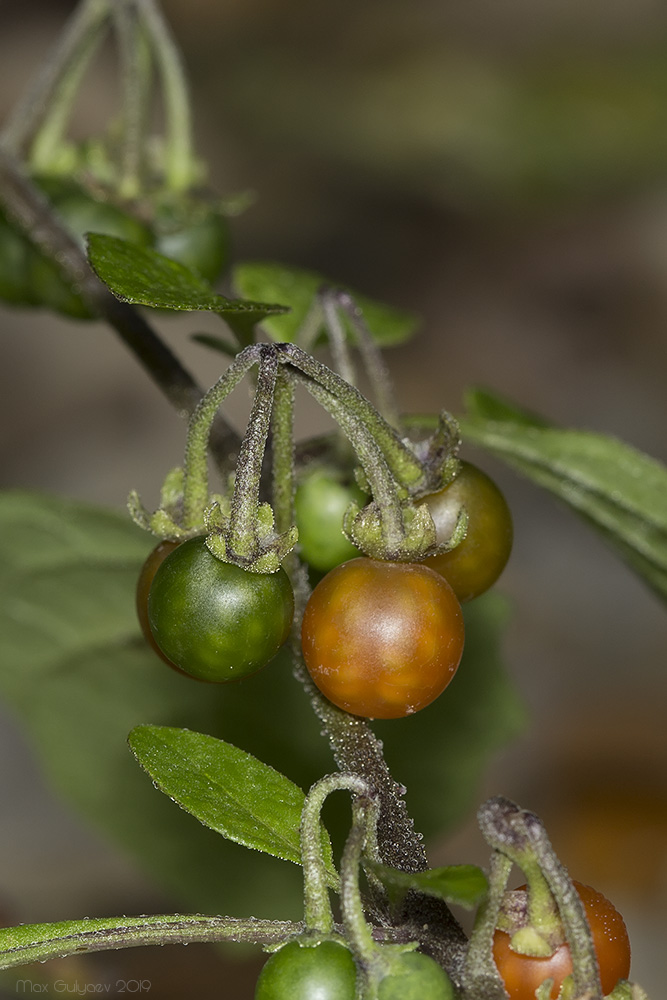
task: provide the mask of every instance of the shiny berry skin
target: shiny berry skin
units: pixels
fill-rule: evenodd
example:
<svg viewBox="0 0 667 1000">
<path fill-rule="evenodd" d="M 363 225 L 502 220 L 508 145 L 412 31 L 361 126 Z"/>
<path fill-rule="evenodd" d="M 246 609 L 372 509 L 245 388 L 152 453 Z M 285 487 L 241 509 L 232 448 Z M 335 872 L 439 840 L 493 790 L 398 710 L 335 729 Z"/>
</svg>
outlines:
<svg viewBox="0 0 667 1000">
<path fill-rule="evenodd" d="M 622 917 L 608 899 L 591 887 L 575 882 L 575 887 L 583 903 L 593 938 L 594 946 L 599 965 L 602 991 L 605 996 L 611 992 L 619 979 L 627 979 L 630 971 L 630 946 L 628 934 Z M 536 958 L 520 954 L 510 949 L 510 935 L 496 929 L 493 944 L 494 961 L 503 981 L 510 1000 L 534 1000 L 536 988 L 547 978 L 554 978 L 550 1000 L 556 1000 L 563 981 L 573 970 L 569 946 L 564 942 L 550 957 Z"/>
<path fill-rule="evenodd" d="M 251 573 L 234 565 L 221 562 L 209 552 L 202 536 L 184 541 L 164 559 L 155 574 L 148 598 L 148 617 L 153 637 L 166 658 L 186 673 L 196 678 L 220 683 L 242 678 L 256 672 L 269 662 L 288 636 L 294 614 L 294 598 L 289 578 L 282 568 L 272 574 Z"/>
<path fill-rule="evenodd" d="M 369 500 L 354 482 L 346 482 L 337 471 L 324 468 L 309 470 L 301 479 L 295 492 L 295 514 L 299 535 L 299 546 L 301 557 L 315 570 L 325 573 L 344 562 L 360 555 L 359 551 L 342 532 L 343 518 L 351 503 L 355 502 L 362 508 Z"/>
<path fill-rule="evenodd" d="M 508 561 L 513 541 L 513 527 L 511 514 L 505 498 L 491 478 L 473 464 L 463 461 L 461 470 L 455 479 L 444 489 L 425 498 L 422 502 L 428 506 L 436 527 L 436 538 L 438 542 L 446 541 L 451 534 L 461 507 L 465 507 L 468 514 L 468 526 L 465 538 L 451 551 L 425 559 L 424 563 L 445 577 L 462 603 L 481 595 L 495 583 Z"/>
<path fill-rule="evenodd" d="M 357 971 L 354 960 L 349 950 L 342 945 L 331 941 L 325 941 L 313 946 L 303 946 L 297 941 L 291 941 L 271 956 L 262 969 L 256 986 L 255 1000 L 355 1000 Z"/>
<path fill-rule="evenodd" d="M 440 575 L 420 564 L 383 562 L 362 557 L 347 562 L 328 573 L 315 588 L 306 606 L 302 627 L 302 647 L 307 669 L 320 691 L 337 706 L 353 714 L 371 718 L 400 718 L 419 711 L 438 697 L 453 678 L 461 658 L 464 641 L 464 624 L 460 606 L 451 588 Z"/>
</svg>

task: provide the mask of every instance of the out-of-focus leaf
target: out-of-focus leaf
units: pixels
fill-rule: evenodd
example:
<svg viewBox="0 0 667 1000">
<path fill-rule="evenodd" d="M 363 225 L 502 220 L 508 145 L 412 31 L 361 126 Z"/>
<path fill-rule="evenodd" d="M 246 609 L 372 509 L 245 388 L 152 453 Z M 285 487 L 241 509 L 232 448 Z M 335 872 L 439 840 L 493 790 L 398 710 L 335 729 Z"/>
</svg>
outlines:
<svg viewBox="0 0 667 1000">
<path fill-rule="evenodd" d="M 479 397 L 473 393 L 468 396 L 469 415 L 460 419 L 463 437 L 484 447 L 528 478 L 551 492 L 577 511 L 605 537 L 621 556 L 663 600 L 667 598 L 667 468 L 656 460 L 612 437 L 587 431 L 562 429 L 541 423 L 519 409 L 508 409 L 506 402 L 490 409 L 493 398 L 488 392 Z"/>
<path fill-rule="evenodd" d="M 233 271 L 234 285 L 244 297 L 283 302 L 290 306 L 290 312 L 280 316 L 276 315 L 267 316 L 261 325 L 274 340 L 284 342 L 293 342 L 319 289 L 325 286 L 341 287 L 316 273 L 275 263 L 250 262 L 237 265 Z M 418 318 L 410 313 L 376 302 L 345 288 L 352 295 L 357 306 L 361 308 L 366 325 L 378 344 L 382 346 L 390 346 L 406 342 L 414 333 L 418 324 Z M 340 315 L 352 338 L 353 334 L 347 317 Z"/>
<path fill-rule="evenodd" d="M 134 594 L 139 568 L 155 540 L 134 526 L 126 515 L 48 496 L 9 492 L 0 496 L 0 693 L 19 719 L 47 778 L 58 792 L 128 852 L 185 907 L 203 912 L 233 912 L 301 919 L 302 881 L 299 869 L 224 840 L 178 808 L 148 782 L 126 747 L 127 733 L 140 724 L 193 728 L 232 743 L 277 768 L 304 790 L 335 766 L 306 694 L 294 680 L 288 655 L 281 652 L 267 668 L 233 685 L 201 685 L 166 668 L 144 643 L 135 620 Z M 408 786 L 407 803 L 421 831 L 430 836 L 452 828 L 475 805 L 477 784 L 490 755 L 519 730 L 524 716 L 499 661 L 499 640 L 506 614 L 503 601 L 488 595 L 468 606 L 466 651 L 456 677 L 440 699 L 412 718 L 372 724 L 384 741 L 388 763 L 396 779 Z M 327 828 L 339 844 L 350 826 L 349 802 L 343 797 L 333 797 L 324 814 Z"/>
<path fill-rule="evenodd" d="M 471 908 L 476 906 L 483 898 L 488 890 L 488 881 L 483 871 L 475 865 L 456 865 L 438 868 L 415 873 L 408 873 L 371 861 L 364 864 L 377 876 L 393 897 L 399 897 L 410 889 L 442 899 L 451 904 Z"/>
<path fill-rule="evenodd" d="M 301 863 L 300 838 L 300 820 L 305 798 L 303 791 L 281 773 L 231 744 L 204 734 L 176 728 L 142 725 L 132 730 L 128 739 L 132 752 L 160 789 L 185 810 L 206 826 L 239 844 L 297 864 Z M 332 886 L 337 884 L 337 874 L 332 864 L 330 842 L 322 829 L 322 845 Z"/>
</svg>

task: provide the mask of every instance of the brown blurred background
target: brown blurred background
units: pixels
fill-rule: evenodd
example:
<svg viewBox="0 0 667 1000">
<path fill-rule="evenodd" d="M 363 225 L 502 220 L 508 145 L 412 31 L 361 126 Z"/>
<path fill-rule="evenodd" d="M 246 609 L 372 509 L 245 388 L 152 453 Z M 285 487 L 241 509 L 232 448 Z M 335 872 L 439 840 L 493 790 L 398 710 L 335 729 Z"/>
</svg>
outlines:
<svg viewBox="0 0 667 1000">
<path fill-rule="evenodd" d="M 346 0 L 316 4 L 286 0 L 168 0 L 163 4 L 182 45 L 192 79 L 199 149 L 210 160 L 212 185 L 223 195 L 254 189 L 259 200 L 233 224 L 236 258 L 269 258 L 308 267 L 424 316 L 421 338 L 389 355 L 403 410 L 460 409 L 466 385 L 486 384 L 557 422 L 611 433 L 664 460 L 667 456 L 667 7 L 654 0 L 495 0 Z M 509 669 L 532 714 L 531 728 L 494 765 L 479 795 L 504 793 L 543 815 L 561 857 L 577 878 L 606 892 L 625 914 L 634 946 L 633 975 L 656 1000 L 663 993 L 667 901 L 666 617 L 656 599 L 568 512 L 485 457 L 480 461 L 502 484 L 516 514 L 516 549 L 500 586 L 515 606 L 505 650 Z M 154 498 L 165 469 L 179 461 L 184 429 L 123 347 L 103 327 L 1 309 L 0 475 L 4 485 L 45 489 L 121 507 L 130 486 Z M 78 823 L 46 790 L 15 725 L 4 713 L 0 730 L 0 852 L 4 860 L 0 889 L 11 920 L 47 920 L 84 913 L 137 912 L 171 905 L 101 838 Z M 120 954 L 63 966 L 70 979 L 149 978 L 153 996 L 220 996 L 218 956 L 198 948 Z M 47 52 L 73 3 L 4 0 L 0 8 L 0 112 L 5 115 Z M 115 108 L 114 60 L 109 50 L 91 75 L 75 124 L 83 136 Z M 218 329 L 209 316 L 157 323 L 205 385 L 220 373 L 215 356 L 187 342 L 187 332 Z M 473 820 L 451 843 L 431 845 L 433 862 L 486 860 Z M 224 996 L 251 996 L 253 968 Z"/>
</svg>

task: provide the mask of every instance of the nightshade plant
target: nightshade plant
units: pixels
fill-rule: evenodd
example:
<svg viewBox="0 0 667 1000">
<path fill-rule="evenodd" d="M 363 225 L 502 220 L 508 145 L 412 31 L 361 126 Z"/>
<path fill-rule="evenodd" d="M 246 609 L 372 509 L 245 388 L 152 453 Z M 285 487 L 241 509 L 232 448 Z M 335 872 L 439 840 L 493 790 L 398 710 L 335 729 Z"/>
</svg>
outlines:
<svg viewBox="0 0 667 1000">
<path fill-rule="evenodd" d="M 381 350 L 412 336 L 415 318 L 339 287 L 318 275 L 272 263 L 235 263 L 230 274 L 237 298 L 220 295 L 211 285 L 227 264 L 227 206 L 205 190 L 205 169 L 193 152 L 187 87 L 176 47 L 154 0 L 82 0 L 52 58 L 4 128 L 0 145 L 0 296 L 17 306 L 42 306 L 104 321 L 122 338 L 173 405 L 189 417 L 183 465 L 167 473 L 155 512 L 130 494 L 131 518 L 48 496 L 8 493 L 0 498 L 0 580 L 4 633 L 2 693 L 24 719 L 54 781 L 79 808 L 105 826 L 184 902 L 202 913 L 77 920 L 0 930 L 0 968 L 88 951 L 194 941 L 255 943 L 273 951 L 258 984 L 258 999 L 319 996 L 411 1000 L 506 1000 L 508 994 L 492 956 L 494 933 L 512 931 L 512 948 L 532 959 L 569 947 L 573 968 L 559 992 L 560 1000 L 602 1000 L 601 969 L 581 900 L 537 816 L 498 796 L 479 808 L 480 828 L 492 852 L 488 873 L 466 864 L 430 869 L 398 780 L 406 781 L 426 832 L 451 826 L 471 805 L 476 779 L 489 753 L 519 728 L 522 711 L 499 666 L 497 648 L 504 606 L 492 595 L 471 603 L 464 616 L 447 578 L 447 554 L 477 537 L 478 495 L 462 494 L 445 524 L 435 522 L 429 498 L 481 480 L 459 457 L 462 438 L 484 448 L 582 513 L 662 599 L 667 598 L 667 472 L 659 463 L 604 435 L 557 428 L 486 392 L 470 392 L 465 413 L 406 418 L 398 410 Z M 118 42 L 122 72 L 122 125 L 84 144 L 68 141 L 66 124 L 85 69 L 107 30 Z M 204 393 L 153 329 L 161 314 L 137 309 L 215 312 L 224 322 L 224 334 L 197 338 L 228 364 L 213 387 Z M 500 572 L 511 543 L 511 520 L 495 489 L 478 559 L 494 558 L 493 572 L 460 598 L 476 597 Z M 332 416 L 335 432 L 295 445 L 293 423 L 296 389 L 304 389 Z M 220 414 L 227 397 L 243 381 L 255 394 L 246 431 L 239 437 Z M 321 609 L 310 587 L 325 570 L 365 581 L 372 603 L 337 585 Z M 327 649 L 351 714 L 328 699 L 319 688 L 320 649 Z M 329 530 L 336 545 L 317 544 L 309 567 L 309 542 L 321 528 L 321 483 L 338 491 Z M 164 105 L 165 134 L 149 142 L 146 114 L 157 78 Z M 293 888 L 271 857 L 303 868 L 303 917 L 293 916 Z M 512 864 L 524 872 L 529 894 L 520 913 L 505 892 Z M 352 804 L 330 813 L 334 843 L 344 844 L 338 861 L 320 811 L 331 794 L 343 791 Z M 150 550 L 167 541 L 142 578 L 138 598 L 143 627 L 164 659 L 140 635 L 133 608 L 136 580 Z M 617 1000 L 645 999 L 641 988 L 621 978 L 606 995 Z M 449 906 L 478 908 L 469 941 Z M 418 730 L 419 760 L 403 753 L 408 724 Z M 312 476 L 316 509 L 293 501 Z M 47 612 L 43 631 L 34 632 L 25 607 Z M 316 669 L 302 657 L 300 625 L 306 609 L 305 633 Z M 220 916 L 233 906 L 269 911 L 254 917 Z M 371 400 L 355 388 L 360 364 L 371 387 Z M 220 482 L 210 490 L 208 456 L 213 457 Z M 534 994 L 540 1000 L 553 997 L 549 979 Z M 440 669 L 426 697 L 416 688 Z M 384 571 L 401 578 L 401 586 L 381 584 Z M 331 365 L 314 356 L 325 342 Z"/>
</svg>

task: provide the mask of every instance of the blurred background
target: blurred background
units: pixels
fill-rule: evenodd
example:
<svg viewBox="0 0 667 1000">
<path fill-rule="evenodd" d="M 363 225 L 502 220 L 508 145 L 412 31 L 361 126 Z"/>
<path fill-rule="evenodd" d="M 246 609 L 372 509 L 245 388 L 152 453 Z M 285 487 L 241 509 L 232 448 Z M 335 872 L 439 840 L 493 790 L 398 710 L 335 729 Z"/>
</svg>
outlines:
<svg viewBox="0 0 667 1000">
<path fill-rule="evenodd" d="M 667 7 L 656 0 L 467 0 L 340 0 L 329 4 L 282 0 L 166 0 L 163 5 L 183 49 L 195 99 L 198 148 L 209 161 L 212 186 L 223 196 L 253 189 L 258 199 L 232 226 L 237 259 L 272 259 L 313 269 L 424 317 L 420 339 L 387 355 L 404 411 L 462 410 L 465 386 L 486 385 L 556 422 L 612 434 L 665 461 L 667 454 Z M 509 671 L 531 714 L 528 730 L 493 765 L 478 796 L 502 793 L 541 813 L 561 858 L 579 881 L 592 883 L 612 899 L 626 917 L 634 948 L 633 975 L 655 1000 L 664 981 L 667 898 L 667 739 L 665 735 L 667 620 L 660 604 L 572 514 L 489 459 L 469 451 L 502 485 L 515 513 L 516 547 L 500 586 L 514 607 L 504 649 Z M 122 508 L 130 486 L 153 500 L 165 470 L 179 461 L 184 428 L 121 344 L 101 326 L 2 308 L 1 313 L 0 476 L 4 486 L 43 489 Z M 0 709 L 0 905 L 8 921 L 39 921 L 86 913 L 150 911 L 171 906 L 111 845 L 72 816 L 46 789 L 15 722 Z M 66 960 L 63 977 L 151 980 L 153 996 L 220 996 L 221 959 L 209 949 L 194 947 Z M 73 4 L 64 0 L 5 0 L 0 7 L 0 115 L 5 116 L 50 48 Z M 75 118 L 77 134 L 87 135 L 113 112 L 117 99 L 113 51 L 107 50 L 91 73 Z M 157 320 L 160 330 L 206 386 L 219 375 L 220 361 L 186 339 L 194 330 L 218 331 L 212 317 Z M 487 860 L 473 818 L 454 839 L 429 845 L 432 863 Z M 256 966 L 250 963 L 229 996 L 251 996 Z M 307 410 L 301 426 L 311 431 L 319 417 Z"/>
</svg>

